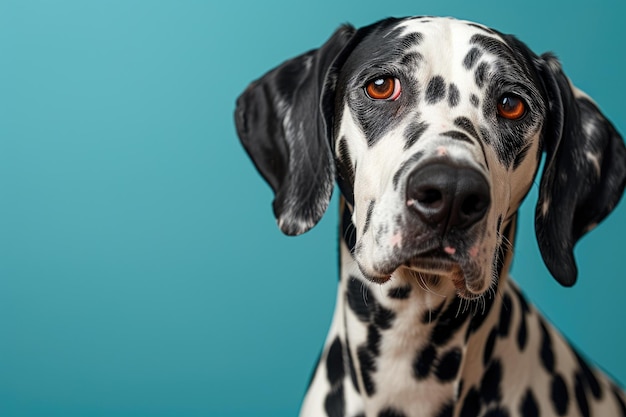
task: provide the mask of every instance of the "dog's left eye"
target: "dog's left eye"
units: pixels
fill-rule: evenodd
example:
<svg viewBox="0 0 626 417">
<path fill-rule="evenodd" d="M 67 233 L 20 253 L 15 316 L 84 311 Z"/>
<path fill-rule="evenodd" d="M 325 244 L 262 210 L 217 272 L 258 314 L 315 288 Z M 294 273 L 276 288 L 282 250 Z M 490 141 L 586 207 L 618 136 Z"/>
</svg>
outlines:
<svg viewBox="0 0 626 417">
<path fill-rule="evenodd" d="M 383 77 L 377 78 L 367 83 L 365 90 L 367 95 L 374 100 L 387 100 L 392 101 L 397 99 L 401 93 L 401 88 L 399 80 L 396 78 L 387 76 Z"/>
</svg>

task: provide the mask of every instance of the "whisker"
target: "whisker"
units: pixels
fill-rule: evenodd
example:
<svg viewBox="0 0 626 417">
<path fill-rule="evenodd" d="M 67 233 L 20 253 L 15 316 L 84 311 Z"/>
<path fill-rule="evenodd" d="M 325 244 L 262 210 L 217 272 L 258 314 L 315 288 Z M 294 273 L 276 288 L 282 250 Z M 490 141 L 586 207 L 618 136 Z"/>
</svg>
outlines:
<svg viewBox="0 0 626 417">
<path fill-rule="evenodd" d="M 437 296 L 441 298 L 445 298 L 447 296 L 438 293 L 430 288 L 426 282 L 426 281 L 421 273 L 422 272 L 415 272 L 411 271 L 411 275 L 413 276 L 417 283 L 420 288 L 429 293 Z M 418 279 L 417 277 L 419 277 L 419 281 Z"/>
<path fill-rule="evenodd" d="M 455 318 L 458 318 L 459 314 L 461 314 L 465 312 L 465 310 L 461 311 L 461 308 L 465 301 L 462 297 L 461 299 L 461 303 L 460 301 L 459 306 L 457 309 L 457 311 L 455 315 Z"/>
</svg>

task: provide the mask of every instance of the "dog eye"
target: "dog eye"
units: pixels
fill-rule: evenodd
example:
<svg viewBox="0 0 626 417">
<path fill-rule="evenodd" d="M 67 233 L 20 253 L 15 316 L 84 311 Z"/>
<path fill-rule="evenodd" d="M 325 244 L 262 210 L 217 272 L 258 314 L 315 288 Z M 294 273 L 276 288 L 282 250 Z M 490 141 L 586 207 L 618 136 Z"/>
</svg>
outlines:
<svg viewBox="0 0 626 417">
<path fill-rule="evenodd" d="M 526 112 L 526 106 L 523 100 L 519 97 L 515 95 L 511 94 L 505 94 L 499 98 L 497 105 L 497 110 L 499 115 L 504 118 L 511 120 L 517 120 L 524 116 Z"/>
<path fill-rule="evenodd" d="M 388 100 L 392 101 L 397 99 L 400 95 L 401 91 L 401 87 L 398 79 L 392 77 L 387 76 L 383 77 L 377 78 L 367 83 L 365 90 L 367 95 L 374 100 Z"/>
</svg>

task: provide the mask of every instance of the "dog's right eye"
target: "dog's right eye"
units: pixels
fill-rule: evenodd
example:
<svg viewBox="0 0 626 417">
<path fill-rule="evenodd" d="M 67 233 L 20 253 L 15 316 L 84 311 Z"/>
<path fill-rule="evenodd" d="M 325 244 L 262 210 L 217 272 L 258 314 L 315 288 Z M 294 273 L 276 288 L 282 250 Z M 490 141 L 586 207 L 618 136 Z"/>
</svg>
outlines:
<svg viewBox="0 0 626 417">
<path fill-rule="evenodd" d="M 498 114 L 502 117 L 506 119 L 512 120 L 516 120 L 520 119 L 525 115 L 526 111 L 526 106 L 523 100 L 519 97 L 513 94 L 506 94 L 501 96 L 497 104 L 497 108 Z"/>
<path fill-rule="evenodd" d="M 384 77 L 377 78 L 367 83 L 365 90 L 367 95 L 374 100 L 387 100 L 391 101 L 395 100 L 400 96 L 401 88 L 399 80 L 393 77 L 386 76 Z"/>
</svg>

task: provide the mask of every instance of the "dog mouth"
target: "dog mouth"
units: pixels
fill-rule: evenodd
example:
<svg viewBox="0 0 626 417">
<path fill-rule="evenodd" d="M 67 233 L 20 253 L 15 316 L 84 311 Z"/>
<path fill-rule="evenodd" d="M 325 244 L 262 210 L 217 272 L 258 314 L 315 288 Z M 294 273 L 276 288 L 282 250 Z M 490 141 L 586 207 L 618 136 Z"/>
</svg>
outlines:
<svg viewBox="0 0 626 417">
<path fill-rule="evenodd" d="M 377 266 L 374 274 L 369 273 L 361 268 L 361 271 L 368 280 L 381 284 L 391 279 L 391 275 L 396 271 L 404 269 L 414 273 L 450 279 L 456 290 L 458 295 L 464 298 L 469 299 L 480 297 L 484 291 L 483 286 L 484 281 L 482 271 L 478 263 L 466 254 L 461 254 L 451 246 L 439 244 L 422 250 L 404 259 L 400 258 L 394 259 Z"/>
<path fill-rule="evenodd" d="M 413 256 L 403 263 L 404 266 L 417 271 L 429 273 L 436 273 L 444 274 L 448 273 L 458 264 L 453 258 L 450 250 L 446 251 L 440 247 Z"/>
</svg>

